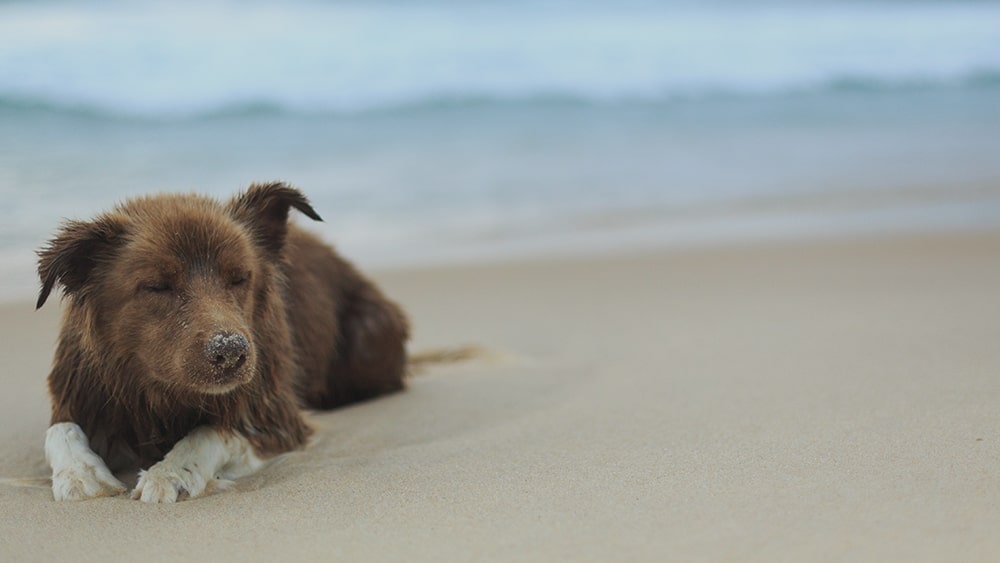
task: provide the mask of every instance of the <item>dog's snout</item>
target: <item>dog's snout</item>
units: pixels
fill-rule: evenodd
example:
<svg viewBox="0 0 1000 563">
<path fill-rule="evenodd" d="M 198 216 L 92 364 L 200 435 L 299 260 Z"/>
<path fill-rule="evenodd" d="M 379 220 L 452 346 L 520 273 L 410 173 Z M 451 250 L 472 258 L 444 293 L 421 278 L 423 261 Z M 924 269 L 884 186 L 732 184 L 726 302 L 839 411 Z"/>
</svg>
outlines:
<svg viewBox="0 0 1000 563">
<path fill-rule="evenodd" d="M 246 361 L 249 350 L 249 343 L 243 335 L 237 333 L 223 332 L 212 336 L 206 344 L 204 352 L 209 363 L 216 367 L 228 370 L 234 370 L 242 366 Z"/>
</svg>

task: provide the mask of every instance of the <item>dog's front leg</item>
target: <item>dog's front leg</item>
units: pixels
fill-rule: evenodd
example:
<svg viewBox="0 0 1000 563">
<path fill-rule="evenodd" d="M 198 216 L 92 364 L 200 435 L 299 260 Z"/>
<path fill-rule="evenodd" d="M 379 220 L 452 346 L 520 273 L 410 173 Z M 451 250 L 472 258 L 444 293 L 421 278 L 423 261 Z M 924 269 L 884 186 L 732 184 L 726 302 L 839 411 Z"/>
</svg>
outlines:
<svg viewBox="0 0 1000 563">
<path fill-rule="evenodd" d="M 175 444 L 172 450 L 159 462 L 141 473 L 132 497 L 144 502 L 161 503 L 171 503 L 183 499 L 185 495 L 194 498 L 230 485 L 232 480 L 253 473 L 263 465 L 264 461 L 258 457 L 249 441 L 237 433 L 223 431 L 213 427 L 203 426 L 196 429 Z"/>
<path fill-rule="evenodd" d="M 87 436 L 77 424 L 69 422 L 52 424 L 46 433 L 45 450 L 46 458 L 52 469 L 52 489 L 55 500 L 80 500 L 104 496 L 113 496 L 126 492 L 126 487 L 111 472 L 103 460 L 91 450 Z"/>
</svg>

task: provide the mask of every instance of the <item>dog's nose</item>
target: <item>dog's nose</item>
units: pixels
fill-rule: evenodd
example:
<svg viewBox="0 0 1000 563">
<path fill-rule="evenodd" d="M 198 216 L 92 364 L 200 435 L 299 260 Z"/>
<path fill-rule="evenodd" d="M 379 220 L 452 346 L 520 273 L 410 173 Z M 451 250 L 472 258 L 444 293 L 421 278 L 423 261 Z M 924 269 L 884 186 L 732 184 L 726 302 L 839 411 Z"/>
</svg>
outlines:
<svg viewBox="0 0 1000 563">
<path fill-rule="evenodd" d="M 216 367 L 228 370 L 234 370 L 240 367 L 245 363 L 249 349 L 249 343 L 243 335 L 237 333 L 223 332 L 211 337 L 206 344 L 204 351 L 209 363 Z"/>
</svg>

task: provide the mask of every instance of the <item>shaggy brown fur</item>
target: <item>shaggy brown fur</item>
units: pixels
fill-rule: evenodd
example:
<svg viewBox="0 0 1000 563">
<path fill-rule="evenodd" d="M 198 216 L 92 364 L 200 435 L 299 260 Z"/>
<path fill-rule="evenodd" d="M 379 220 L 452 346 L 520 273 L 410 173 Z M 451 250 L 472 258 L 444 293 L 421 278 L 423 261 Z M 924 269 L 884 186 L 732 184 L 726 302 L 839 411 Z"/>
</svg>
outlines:
<svg viewBox="0 0 1000 563">
<path fill-rule="evenodd" d="M 196 426 L 209 425 L 239 433 L 248 438 L 263 458 L 301 447 L 311 432 L 298 411 L 301 407 L 330 408 L 403 389 L 408 323 L 402 311 L 361 274 L 320 240 L 287 222 L 290 207 L 321 220 L 301 192 L 282 183 L 256 185 L 225 203 L 197 195 L 157 195 L 130 200 L 91 221 L 69 221 L 40 253 L 39 270 L 42 286 L 37 306 L 42 307 L 53 288 L 60 283 L 69 300 L 49 381 L 53 404 L 52 423 L 77 422 L 90 438 L 92 448 L 115 470 L 153 465 Z"/>
</svg>

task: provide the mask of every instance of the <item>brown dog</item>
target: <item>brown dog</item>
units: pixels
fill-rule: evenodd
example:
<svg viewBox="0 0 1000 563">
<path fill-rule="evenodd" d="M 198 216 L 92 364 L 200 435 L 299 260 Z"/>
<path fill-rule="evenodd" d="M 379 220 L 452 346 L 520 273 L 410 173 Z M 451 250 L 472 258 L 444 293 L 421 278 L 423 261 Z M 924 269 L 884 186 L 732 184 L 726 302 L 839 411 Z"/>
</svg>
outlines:
<svg viewBox="0 0 1000 563">
<path fill-rule="evenodd" d="M 259 468 L 268 458 L 303 446 L 311 431 L 300 414 L 300 407 L 328 409 L 403 389 L 408 327 L 404 313 L 361 274 L 318 239 L 287 222 L 292 207 L 315 220 L 321 220 L 300 191 L 281 183 L 252 186 L 226 203 L 195 195 L 157 195 L 130 200 L 88 222 L 69 221 L 39 254 L 40 308 L 56 284 L 61 284 L 68 301 L 49 383 L 53 403 L 52 424 L 46 436 L 46 454 L 53 471 L 53 492 L 56 500 L 92 498 L 126 491 L 110 470 L 144 467 L 132 496 L 147 502 L 172 502 L 185 496 L 196 497 Z"/>
</svg>

